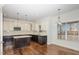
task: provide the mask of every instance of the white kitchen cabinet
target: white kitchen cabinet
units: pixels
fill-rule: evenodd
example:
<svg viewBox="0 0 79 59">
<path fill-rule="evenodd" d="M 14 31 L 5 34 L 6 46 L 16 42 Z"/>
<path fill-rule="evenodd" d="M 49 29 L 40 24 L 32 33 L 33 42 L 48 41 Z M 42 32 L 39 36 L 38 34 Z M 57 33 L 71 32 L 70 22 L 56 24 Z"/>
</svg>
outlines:
<svg viewBox="0 0 79 59">
<path fill-rule="evenodd" d="M 31 31 L 31 26 L 30 25 L 31 23 L 27 21 L 24 21 L 18 20 L 18 23 L 17 20 L 12 21 L 14 20 L 12 19 L 5 19 L 3 23 L 3 30 L 7 32 L 14 31 L 14 27 L 21 27 L 21 31 L 27 31 L 25 32 L 30 31 Z M 11 21 L 10 22 L 10 20 L 11 20 Z"/>
<path fill-rule="evenodd" d="M 35 23 L 33 23 L 32 26 L 32 31 L 37 32 L 39 31 L 39 25 Z"/>
<path fill-rule="evenodd" d="M 45 25 L 41 25 L 41 30 L 46 31 L 47 31 L 47 26 Z"/>
</svg>

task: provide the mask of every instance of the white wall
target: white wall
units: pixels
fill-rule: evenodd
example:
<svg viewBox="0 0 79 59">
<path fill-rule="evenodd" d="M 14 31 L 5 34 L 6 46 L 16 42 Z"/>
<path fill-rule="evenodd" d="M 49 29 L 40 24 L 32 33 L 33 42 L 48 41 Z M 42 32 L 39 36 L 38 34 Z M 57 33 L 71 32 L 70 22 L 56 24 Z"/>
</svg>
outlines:
<svg viewBox="0 0 79 59">
<path fill-rule="evenodd" d="M 2 34 L 1 36 L 2 32 L 2 6 L 0 6 L 0 54 L 2 54 L 2 43 L 1 45 L 2 39 Z"/>
<path fill-rule="evenodd" d="M 42 19 L 40 19 L 45 21 L 48 20 L 48 38 L 47 43 L 50 44 L 56 44 L 64 47 L 71 48 L 71 49 L 78 50 L 79 52 L 79 41 L 75 41 L 74 43 L 74 41 L 60 40 L 57 39 L 57 19 L 58 21 L 57 16 L 53 17 L 54 16 L 51 16 L 47 17 Z M 78 10 L 74 10 L 63 14 L 62 17 L 61 21 L 63 22 L 67 22 L 72 21 L 79 20 L 79 8 Z"/>
<path fill-rule="evenodd" d="M 57 23 L 56 25 L 57 21 L 57 16 L 55 17 L 51 17 L 49 24 L 50 24 L 48 34 L 48 44 L 55 44 L 59 45 L 70 48 L 76 50 L 78 50 L 79 52 L 79 41 L 72 41 L 62 40 L 58 40 L 57 37 Z M 72 21 L 79 20 L 79 9 L 77 10 L 71 11 L 67 13 L 63 14 L 63 18 L 62 19 L 63 21 L 62 22 Z"/>
</svg>

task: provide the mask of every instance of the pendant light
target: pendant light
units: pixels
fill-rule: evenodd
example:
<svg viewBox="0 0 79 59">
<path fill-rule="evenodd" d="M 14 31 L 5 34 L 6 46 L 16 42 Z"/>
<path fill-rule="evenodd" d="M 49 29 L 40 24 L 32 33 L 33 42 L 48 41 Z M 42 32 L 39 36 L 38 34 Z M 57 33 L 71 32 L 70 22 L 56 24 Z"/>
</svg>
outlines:
<svg viewBox="0 0 79 59">
<path fill-rule="evenodd" d="M 62 25 L 61 18 L 61 9 L 57 9 L 58 11 L 58 18 L 57 23 L 60 25 Z"/>
<path fill-rule="evenodd" d="M 18 27 L 18 23 L 19 17 L 19 12 L 17 12 L 17 19 L 16 23 L 17 23 L 16 27 Z"/>
<path fill-rule="evenodd" d="M 15 24 L 16 22 L 16 26 L 14 26 L 14 31 L 20 31 L 21 29 L 22 28 L 18 26 L 19 24 L 18 25 L 19 16 L 19 12 L 17 12 L 17 18 Z"/>
</svg>

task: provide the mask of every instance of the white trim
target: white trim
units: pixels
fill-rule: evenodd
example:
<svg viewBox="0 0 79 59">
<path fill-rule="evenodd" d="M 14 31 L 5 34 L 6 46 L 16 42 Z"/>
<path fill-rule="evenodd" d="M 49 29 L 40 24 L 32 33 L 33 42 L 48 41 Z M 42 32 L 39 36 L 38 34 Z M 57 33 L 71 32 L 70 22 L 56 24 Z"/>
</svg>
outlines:
<svg viewBox="0 0 79 59">
<path fill-rule="evenodd" d="M 61 43 L 50 42 L 49 44 L 48 42 L 48 46 L 50 44 L 54 44 L 60 46 L 71 49 L 78 51 L 79 51 L 79 46 L 78 48 L 70 46 L 64 45 L 63 43 L 59 44 Z M 76 45 L 77 45 L 77 44 L 76 43 Z"/>
<path fill-rule="evenodd" d="M 47 45 L 54 44 L 51 42 L 47 42 Z"/>
</svg>

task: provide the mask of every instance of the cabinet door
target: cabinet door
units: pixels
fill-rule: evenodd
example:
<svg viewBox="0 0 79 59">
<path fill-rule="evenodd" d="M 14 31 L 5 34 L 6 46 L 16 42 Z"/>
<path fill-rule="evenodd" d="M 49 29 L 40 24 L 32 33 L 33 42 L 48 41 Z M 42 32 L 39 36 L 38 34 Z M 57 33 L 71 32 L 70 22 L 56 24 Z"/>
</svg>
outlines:
<svg viewBox="0 0 79 59">
<path fill-rule="evenodd" d="M 41 44 L 43 43 L 43 37 L 39 36 L 38 37 L 38 43 Z"/>
<path fill-rule="evenodd" d="M 38 39 L 38 43 L 41 44 L 47 44 L 47 36 L 39 36 Z"/>
<path fill-rule="evenodd" d="M 22 39 L 18 38 L 20 39 L 15 39 L 15 48 L 20 48 L 25 46 L 25 39 Z"/>
<path fill-rule="evenodd" d="M 25 25 L 25 30 L 27 31 L 31 31 L 30 28 L 30 24 L 28 23 L 26 24 Z"/>
<path fill-rule="evenodd" d="M 38 32 L 39 30 L 39 25 L 35 23 L 32 24 L 32 29 L 34 32 Z"/>
</svg>

